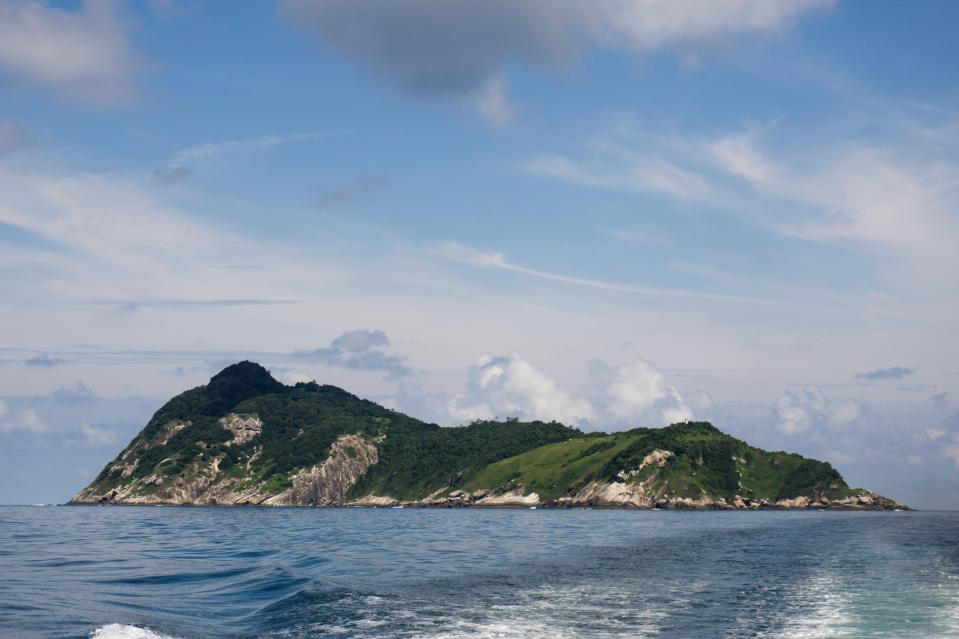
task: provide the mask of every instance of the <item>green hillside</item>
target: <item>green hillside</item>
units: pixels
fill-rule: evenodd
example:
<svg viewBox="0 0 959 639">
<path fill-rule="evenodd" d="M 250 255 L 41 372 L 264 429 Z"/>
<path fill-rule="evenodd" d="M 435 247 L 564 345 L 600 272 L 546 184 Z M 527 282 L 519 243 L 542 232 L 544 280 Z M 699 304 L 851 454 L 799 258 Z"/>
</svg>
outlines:
<svg viewBox="0 0 959 639">
<path fill-rule="evenodd" d="M 625 432 L 586 437 L 549 445 L 491 464 L 463 487 L 468 490 L 485 489 L 506 491 L 519 484 L 547 499 L 558 499 L 585 486 L 592 481 L 613 482 L 624 469 L 638 469 L 647 455 L 658 450 L 674 453 L 662 467 L 648 466 L 624 481 L 638 483 L 656 475 L 656 488 L 664 494 L 695 498 L 702 494 L 731 500 L 738 494 L 773 502 L 805 495 L 832 498 L 845 497 L 852 493 L 841 476 L 830 464 L 787 453 L 763 451 L 725 434 L 706 422 L 688 422 L 659 429 L 639 428 Z"/>
<path fill-rule="evenodd" d="M 409 503 L 423 505 L 483 505 L 538 504 L 705 507 L 893 507 L 899 504 L 864 491 L 851 490 L 831 465 L 792 454 L 763 451 L 727 435 L 706 422 L 693 422 L 607 434 L 582 432 L 555 422 L 485 421 L 452 428 L 427 423 L 359 398 L 337 387 L 307 383 L 284 386 L 258 364 L 243 361 L 219 372 L 209 383 L 176 396 L 159 409 L 138 436 L 72 501 L 76 503 L 130 503 L 318 505 Z"/>
</svg>

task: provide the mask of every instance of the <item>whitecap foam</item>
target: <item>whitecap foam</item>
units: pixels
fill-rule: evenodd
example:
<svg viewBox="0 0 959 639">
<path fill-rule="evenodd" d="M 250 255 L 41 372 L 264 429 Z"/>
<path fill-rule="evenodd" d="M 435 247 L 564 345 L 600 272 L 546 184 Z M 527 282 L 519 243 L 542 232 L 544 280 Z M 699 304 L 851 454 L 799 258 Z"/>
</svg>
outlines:
<svg viewBox="0 0 959 639">
<path fill-rule="evenodd" d="M 105 625 L 91 632 L 90 639 L 175 639 L 164 634 L 158 633 L 146 628 L 130 625 L 118 624 L 114 623 Z"/>
</svg>

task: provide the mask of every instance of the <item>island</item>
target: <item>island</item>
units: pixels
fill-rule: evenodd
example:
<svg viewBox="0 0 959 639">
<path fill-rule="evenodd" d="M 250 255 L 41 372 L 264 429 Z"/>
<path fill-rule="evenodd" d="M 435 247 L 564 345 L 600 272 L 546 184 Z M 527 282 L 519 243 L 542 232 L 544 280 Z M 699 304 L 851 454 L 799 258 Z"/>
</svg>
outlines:
<svg viewBox="0 0 959 639">
<path fill-rule="evenodd" d="M 528 421 L 477 421 L 466 426 L 448 427 L 427 423 L 353 395 L 337 387 L 313 382 L 285 386 L 260 365 L 246 360 L 223 369 L 206 384 L 181 393 L 161 407 L 142 430 L 69 504 L 152 505 L 366 506 L 453 507 L 568 507 L 662 509 L 790 509 L 907 510 L 906 505 L 867 490 L 850 488 L 831 464 L 784 452 L 767 452 L 726 434 L 707 422 L 682 422 L 659 428 L 640 428 L 610 433 L 585 432 L 556 422 Z"/>
</svg>

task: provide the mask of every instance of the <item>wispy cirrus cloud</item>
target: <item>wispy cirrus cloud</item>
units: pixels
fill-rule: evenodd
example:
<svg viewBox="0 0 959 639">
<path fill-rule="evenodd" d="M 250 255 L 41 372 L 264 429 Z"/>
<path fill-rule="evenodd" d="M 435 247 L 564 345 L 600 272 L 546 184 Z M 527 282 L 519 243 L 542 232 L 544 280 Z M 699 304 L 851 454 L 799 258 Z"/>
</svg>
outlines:
<svg viewBox="0 0 959 639">
<path fill-rule="evenodd" d="M 266 135 L 248 138 L 205 143 L 183 149 L 174 153 L 168 162 L 154 171 L 154 178 L 162 184 L 172 184 L 187 179 L 192 176 L 197 165 L 228 155 L 245 155 L 261 153 L 282 145 L 316 141 L 348 133 L 347 131 L 332 131 L 330 132 L 305 132 L 282 135 Z"/>
<path fill-rule="evenodd" d="M 957 291 L 957 280 L 947 274 L 959 270 L 959 254 L 953 249 L 959 239 L 959 222 L 953 213 L 959 198 L 959 163 L 956 145 L 934 148 L 923 142 L 931 131 L 939 131 L 939 140 L 949 140 L 954 124 L 949 117 L 906 109 L 884 123 L 889 132 L 882 141 L 837 138 L 819 139 L 805 131 L 793 140 L 784 124 L 754 125 L 716 136 L 655 132 L 629 118 L 620 118 L 611 128 L 588 139 L 579 152 L 559 154 L 547 153 L 535 156 L 520 167 L 526 173 L 590 189 L 661 196 L 676 204 L 706 206 L 711 215 L 740 220 L 763 232 L 807 242 L 840 247 L 849 253 L 869 258 L 888 285 L 935 296 Z M 770 140 L 775 129 L 776 145 Z"/>
<path fill-rule="evenodd" d="M 445 242 L 434 248 L 433 252 L 448 259 L 478 268 L 504 271 L 555 282 L 604 291 L 651 297 L 691 299 L 714 302 L 745 304 L 775 304 L 771 301 L 752 297 L 706 292 L 675 288 L 660 288 L 559 274 L 525 267 L 510 261 L 500 252 L 484 251 L 453 242 Z"/>
</svg>

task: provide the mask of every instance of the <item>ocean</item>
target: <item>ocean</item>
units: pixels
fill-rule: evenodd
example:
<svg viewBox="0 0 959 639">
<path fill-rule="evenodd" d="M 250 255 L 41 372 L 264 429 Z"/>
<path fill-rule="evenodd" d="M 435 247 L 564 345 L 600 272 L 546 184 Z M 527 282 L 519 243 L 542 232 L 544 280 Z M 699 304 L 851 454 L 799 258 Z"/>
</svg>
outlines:
<svg viewBox="0 0 959 639">
<path fill-rule="evenodd" d="M 959 512 L 804 512 L 559 510 L 116 507 L 0 507 L 0 637 L 139 639 L 355 637 L 482 638 L 500 637 L 825 638 L 832 637 L 959 638 Z"/>
</svg>

